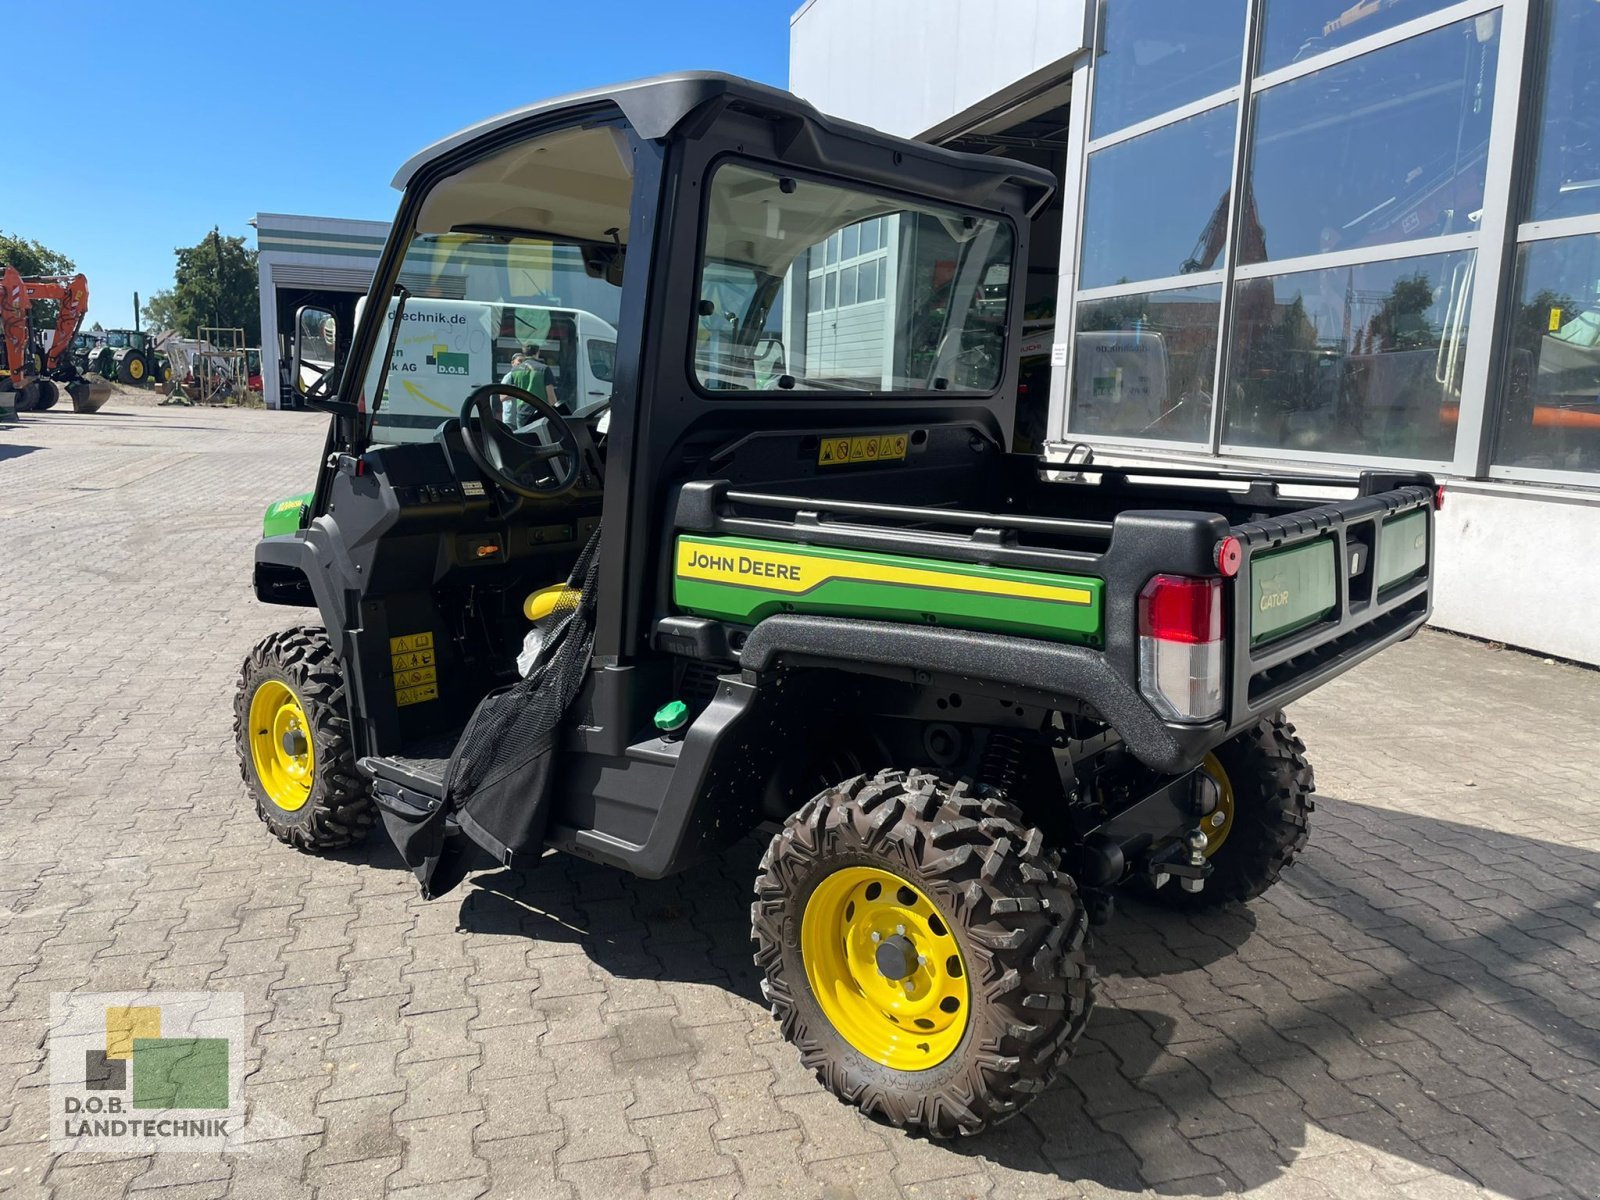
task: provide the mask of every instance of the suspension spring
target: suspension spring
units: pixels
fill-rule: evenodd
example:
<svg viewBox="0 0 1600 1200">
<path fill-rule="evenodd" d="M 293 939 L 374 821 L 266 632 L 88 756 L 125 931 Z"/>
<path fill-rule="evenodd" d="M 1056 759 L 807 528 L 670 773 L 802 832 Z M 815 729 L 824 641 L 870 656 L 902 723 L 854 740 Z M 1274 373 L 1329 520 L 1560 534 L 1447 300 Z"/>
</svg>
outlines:
<svg viewBox="0 0 1600 1200">
<path fill-rule="evenodd" d="M 985 785 L 1003 794 L 1015 797 L 1022 773 L 1023 745 L 1021 739 L 1012 734 L 1000 731 L 992 731 L 988 739 L 981 770 L 981 779 Z"/>
</svg>

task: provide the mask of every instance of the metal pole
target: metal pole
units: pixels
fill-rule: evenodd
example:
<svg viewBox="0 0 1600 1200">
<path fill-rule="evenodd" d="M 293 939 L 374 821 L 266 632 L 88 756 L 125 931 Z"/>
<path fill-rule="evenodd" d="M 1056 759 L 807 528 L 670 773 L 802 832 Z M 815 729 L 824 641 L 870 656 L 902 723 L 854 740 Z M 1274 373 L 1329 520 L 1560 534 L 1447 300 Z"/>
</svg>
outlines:
<svg viewBox="0 0 1600 1200">
<path fill-rule="evenodd" d="M 216 284 L 215 303 L 212 315 L 212 324 L 214 328 L 220 325 L 218 314 L 222 300 L 223 287 L 222 278 L 222 260 L 220 244 L 219 228 L 214 226 L 211 237 L 213 245 L 216 268 Z"/>
</svg>

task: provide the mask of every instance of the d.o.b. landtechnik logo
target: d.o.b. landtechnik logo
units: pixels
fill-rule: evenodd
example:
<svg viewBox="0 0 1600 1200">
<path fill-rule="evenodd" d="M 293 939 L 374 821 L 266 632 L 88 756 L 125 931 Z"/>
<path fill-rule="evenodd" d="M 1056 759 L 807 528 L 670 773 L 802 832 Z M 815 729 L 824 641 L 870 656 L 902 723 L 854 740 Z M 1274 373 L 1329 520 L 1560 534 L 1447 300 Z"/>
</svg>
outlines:
<svg viewBox="0 0 1600 1200">
<path fill-rule="evenodd" d="M 242 997 L 237 993 L 151 993 L 56 993 L 52 998 L 52 1027 L 48 1042 L 52 1144 L 57 1151 L 181 1150 L 190 1152 L 222 1149 L 241 1132 L 244 1034 Z"/>
</svg>

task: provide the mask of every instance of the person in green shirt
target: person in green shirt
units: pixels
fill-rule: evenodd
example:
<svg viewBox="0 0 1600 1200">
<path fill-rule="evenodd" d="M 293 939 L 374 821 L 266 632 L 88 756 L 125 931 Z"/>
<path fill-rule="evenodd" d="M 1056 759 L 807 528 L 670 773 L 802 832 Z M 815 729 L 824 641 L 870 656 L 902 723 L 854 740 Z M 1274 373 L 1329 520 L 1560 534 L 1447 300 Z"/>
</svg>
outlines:
<svg viewBox="0 0 1600 1200">
<path fill-rule="evenodd" d="M 553 405 L 550 371 L 530 349 L 513 356 L 510 369 L 501 380 L 503 384 L 527 391 Z M 535 410 L 527 402 L 507 397 L 503 401 L 502 419 L 515 432 L 538 418 Z"/>
</svg>

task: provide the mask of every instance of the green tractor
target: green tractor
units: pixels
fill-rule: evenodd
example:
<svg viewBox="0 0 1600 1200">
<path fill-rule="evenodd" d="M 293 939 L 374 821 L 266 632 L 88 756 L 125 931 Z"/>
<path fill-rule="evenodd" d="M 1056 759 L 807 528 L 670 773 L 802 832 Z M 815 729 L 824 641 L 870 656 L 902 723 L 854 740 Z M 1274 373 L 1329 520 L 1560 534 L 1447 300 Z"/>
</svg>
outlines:
<svg viewBox="0 0 1600 1200">
<path fill-rule="evenodd" d="M 1084 461 L 1063 472 L 1013 450 L 1028 227 L 1055 185 L 1038 167 L 906 141 L 826 116 L 788 93 L 721 75 L 685 74 L 567 97 L 489 119 L 435 145 L 401 169 L 402 205 L 353 330 L 308 307 L 298 316 L 291 379 L 307 404 L 333 415 L 312 491 L 272 505 L 253 565 L 257 598 L 300 611 L 245 658 L 233 713 L 243 784 L 270 834 L 301 851 L 340 850 L 381 823 L 430 899 L 451 891 L 478 864 L 538 871 L 549 848 L 646 878 L 691 870 L 753 832 L 767 842 L 752 888 L 751 929 L 772 1015 L 824 1087 L 882 1119 L 939 1136 L 973 1133 L 1022 1111 L 1054 1078 L 1088 1020 L 1095 990 L 1086 937 L 1124 887 L 1185 910 L 1249 901 L 1270 887 L 1307 842 L 1313 772 L 1283 707 L 1421 627 L 1431 607 L 1435 486 L 1426 474 L 1289 477 L 1331 499 L 1296 499 L 1273 478 L 1206 466 L 1124 468 Z M 548 292 L 613 329 L 596 366 L 611 388 L 594 406 L 516 331 L 515 314 Z"/>
<path fill-rule="evenodd" d="M 73 348 L 80 357 L 81 368 L 132 386 L 169 383 L 173 376 L 173 369 L 167 355 L 156 348 L 152 336 L 141 330 L 114 329 L 79 337 L 90 339 L 81 349 Z"/>
</svg>

